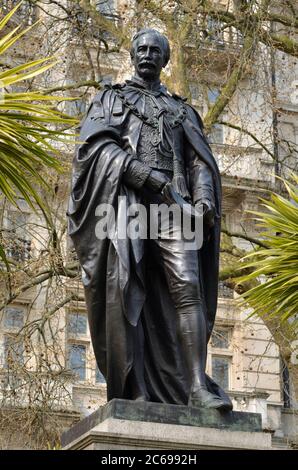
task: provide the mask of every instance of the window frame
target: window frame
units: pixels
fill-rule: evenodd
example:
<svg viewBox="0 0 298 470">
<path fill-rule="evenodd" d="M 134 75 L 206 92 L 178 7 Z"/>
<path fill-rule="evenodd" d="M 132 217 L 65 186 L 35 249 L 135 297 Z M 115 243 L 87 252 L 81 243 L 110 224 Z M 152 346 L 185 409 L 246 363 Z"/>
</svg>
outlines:
<svg viewBox="0 0 298 470">
<path fill-rule="evenodd" d="M 81 385 L 88 386 L 97 386 L 95 387 L 106 385 L 102 382 L 96 382 L 96 361 L 93 350 L 90 332 L 87 312 L 83 306 L 72 305 L 67 308 L 65 314 L 65 336 L 66 366 L 70 371 L 74 372 L 74 381 L 76 385 L 83 386 Z M 85 365 L 85 380 L 78 379 L 76 375 L 74 370 L 70 367 L 69 358 L 69 347 L 72 345 L 80 345 L 85 346 L 86 350 Z M 86 333 L 76 334 L 68 331 L 68 319 L 70 314 L 74 314 L 81 315 L 86 317 Z"/>
<path fill-rule="evenodd" d="M 66 355 L 66 363 L 67 367 L 74 375 L 75 382 L 79 384 L 84 384 L 90 380 L 90 378 L 88 372 L 88 358 L 90 346 L 90 342 L 86 341 L 85 342 L 79 341 L 69 341 L 67 342 Z M 71 366 L 70 363 L 70 349 L 75 346 L 83 346 L 85 349 L 85 378 L 81 379 L 79 376 Z"/>
<path fill-rule="evenodd" d="M 6 365 L 6 357 L 5 338 L 7 337 L 13 338 L 17 338 L 19 333 L 24 326 L 28 317 L 28 305 L 20 303 L 13 303 L 8 305 L 4 308 L 0 320 L 1 334 L 0 336 L 1 340 L 0 347 L 1 345 L 0 364 L 0 370 L 7 373 L 10 369 Z M 23 311 L 23 322 L 22 326 L 5 325 L 6 309 L 10 308 L 19 309 Z M 26 350 L 25 345 L 22 339 L 22 354 L 21 363 L 20 367 L 24 367 L 28 359 L 28 354 L 26 354 Z"/>
<path fill-rule="evenodd" d="M 223 329 L 228 330 L 228 347 L 224 348 L 216 347 L 212 346 L 212 336 L 211 336 L 208 349 L 207 370 L 213 378 L 212 365 L 212 359 L 215 357 L 226 359 L 228 359 L 229 363 L 228 372 L 228 386 L 227 391 L 232 390 L 233 388 L 233 367 L 234 351 L 232 345 L 233 337 L 235 330 L 235 326 L 234 322 L 219 322 L 214 325 L 213 334 L 216 329 Z"/>
<path fill-rule="evenodd" d="M 216 381 L 216 380 L 213 376 L 213 359 L 217 359 L 215 358 L 227 360 L 228 366 L 228 387 L 223 389 L 226 391 L 226 392 L 230 390 L 231 390 L 232 372 L 232 356 L 227 354 L 223 355 L 221 353 L 221 355 L 214 353 L 212 353 L 211 358 L 211 374 L 212 378 Z M 221 384 L 218 384 L 219 386 L 223 388 Z"/>
<path fill-rule="evenodd" d="M 86 341 L 90 341 L 90 334 L 88 320 L 87 313 L 83 311 L 79 311 L 75 312 L 75 311 L 69 309 L 66 314 L 66 326 L 67 340 L 70 341 L 74 341 L 76 342 L 77 340 L 85 342 Z M 86 332 L 84 333 L 79 333 L 71 332 L 69 329 L 69 324 L 70 315 L 80 315 L 86 318 Z"/>
</svg>

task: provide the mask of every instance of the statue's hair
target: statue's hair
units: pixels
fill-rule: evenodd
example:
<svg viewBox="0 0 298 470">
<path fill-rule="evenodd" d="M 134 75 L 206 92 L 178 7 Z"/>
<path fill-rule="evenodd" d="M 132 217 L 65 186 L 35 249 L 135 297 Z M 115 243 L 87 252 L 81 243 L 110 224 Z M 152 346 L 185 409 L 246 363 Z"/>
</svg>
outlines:
<svg viewBox="0 0 298 470">
<path fill-rule="evenodd" d="M 165 60 L 164 67 L 168 62 L 170 58 L 170 47 L 169 42 L 166 36 L 162 34 L 158 31 L 154 29 L 150 28 L 144 28 L 140 30 L 133 36 L 131 46 L 130 54 L 133 59 L 135 52 L 135 44 L 138 38 L 139 38 L 145 34 L 151 33 L 157 36 L 159 40 L 163 50 Z"/>
</svg>

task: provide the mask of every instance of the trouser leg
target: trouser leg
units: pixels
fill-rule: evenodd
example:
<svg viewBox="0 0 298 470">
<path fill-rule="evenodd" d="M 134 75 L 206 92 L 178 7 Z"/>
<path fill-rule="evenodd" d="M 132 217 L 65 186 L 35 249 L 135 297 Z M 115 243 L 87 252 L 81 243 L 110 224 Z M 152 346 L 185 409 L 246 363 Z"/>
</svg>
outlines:
<svg viewBox="0 0 298 470">
<path fill-rule="evenodd" d="M 190 376 L 192 391 L 199 387 L 206 387 L 206 379 L 205 375 L 207 352 L 206 320 L 203 308 L 200 290 L 198 259 L 197 251 L 185 249 L 183 240 L 159 239 L 157 243 L 161 262 L 164 268 L 170 293 L 174 303 L 177 314 L 178 332 L 182 345 L 183 353 L 186 361 Z"/>
<path fill-rule="evenodd" d="M 229 408 L 229 406 L 220 398 L 207 390 L 206 377 L 205 373 L 207 353 L 207 328 L 200 290 L 199 267 L 197 251 L 191 250 L 185 250 L 185 245 L 183 240 L 162 240 L 157 241 L 160 253 L 160 259 L 164 266 L 170 293 L 173 299 L 178 318 L 178 328 L 183 350 L 190 376 L 190 386 L 189 405 L 221 409 Z"/>
</svg>

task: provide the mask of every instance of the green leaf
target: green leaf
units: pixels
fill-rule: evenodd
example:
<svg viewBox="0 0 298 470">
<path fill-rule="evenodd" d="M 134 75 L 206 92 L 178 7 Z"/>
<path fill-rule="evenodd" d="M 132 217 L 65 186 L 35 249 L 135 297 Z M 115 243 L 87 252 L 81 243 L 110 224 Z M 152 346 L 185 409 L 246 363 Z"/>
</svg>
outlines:
<svg viewBox="0 0 298 470">
<path fill-rule="evenodd" d="M 292 321 L 291 325 L 294 330 L 297 326 L 298 300 L 298 189 L 298 175 L 291 175 L 291 181 L 282 180 L 288 193 L 288 199 L 280 195 L 272 193 L 269 201 L 261 200 L 267 212 L 252 212 L 267 231 L 262 233 L 265 238 L 265 242 L 268 248 L 255 250 L 244 257 L 240 269 L 247 268 L 254 269 L 248 274 L 240 278 L 240 282 L 245 282 L 253 280 L 260 280 L 260 275 L 264 279 L 256 286 L 250 289 L 242 295 L 242 303 L 247 302 L 254 309 L 254 313 L 260 316 L 277 317 L 282 321 Z"/>
<path fill-rule="evenodd" d="M 8 22 L 11 19 L 15 12 L 16 12 L 23 2 L 22 1 L 17 5 L 1 20 L 0 21 L 0 32 Z"/>
<path fill-rule="evenodd" d="M 68 142 L 74 138 L 75 134 L 63 131 L 77 124 L 77 120 L 55 109 L 55 103 L 74 98 L 65 98 L 58 96 L 48 96 L 38 91 L 31 91 L 26 93 L 5 92 L 0 102 L 0 192 L 13 204 L 18 208 L 18 200 L 21 196 L 33 210 L 40 208 L 48 224 L 51 225 L 49 210 L 46 203 L 41 196 L 41 189 L 50 189 L 43 176 L 44 170 L 49 168 L 55 171 L 62 171 L 61 165 L 58 158 L 59 152 L 52 142 Z M 33 78 L 47 71 L 58 62 L 53 56 L 34 60 L 11 68 L 0 73 L 0 84 L 5 87 Z M 20 31 L 20 26 L 15 27 L 0 39 L 0 56 L 4 53 L 8 54 L 11 47 L 37 24 Z M 4 28 L 23 2 L 21 2 L 9 13 L 0 20 L 0 31 Z M 3 244 L 0 244 L 0 257 L 8 270 L 9 266 L 6 258 Z"/>
</svg>

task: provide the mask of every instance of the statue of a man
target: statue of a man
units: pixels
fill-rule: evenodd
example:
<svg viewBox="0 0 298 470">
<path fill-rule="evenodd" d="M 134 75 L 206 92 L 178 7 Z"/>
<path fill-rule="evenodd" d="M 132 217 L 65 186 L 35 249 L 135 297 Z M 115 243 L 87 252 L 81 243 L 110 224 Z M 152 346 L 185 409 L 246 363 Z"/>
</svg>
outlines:
<svg viewBox="0 0 298 470">
<path fill-rule="evenodd" d="M 231 400 L 205 372 L 208 343 L 214 323 L 217 301 L 221 191 L 219 170 L 202 130 L 202 122 L 197 112 L 180 97 L 170 93 L 160 82 L 160 73 L 170 59 L 170 47 L 166 37 L 154 29 L 142 29 L 132 39 L 131 56 L 136 74 L 124 83 L 107 86 L 95 97 L 81 126 L 80 144 L 74 159 L 71 196 L 68 209 L 69 229 L 81 266 L 92 341 L 98 366 L 106 380 L 108 399 L 118 398 L 224 409 L 232 409 Z M 185 249 L 186 243 L 174 223 L 170 222 L 170 236 L 165 236 L 159 226 L 158 238 L 120 238 L 112 222 L 113 237 L 101 237 L 95 234 L 101 207 L 112 207 L 118 221 L 129 204 L 138 203 L 149 209 L 152 204 L 161 204 L 172 196 L 195 205 L 200 203 L 204 210 L 204 242 L 201 248 Z M 124 196 L 127 204 L 121 204 Z"/>
</svg>

